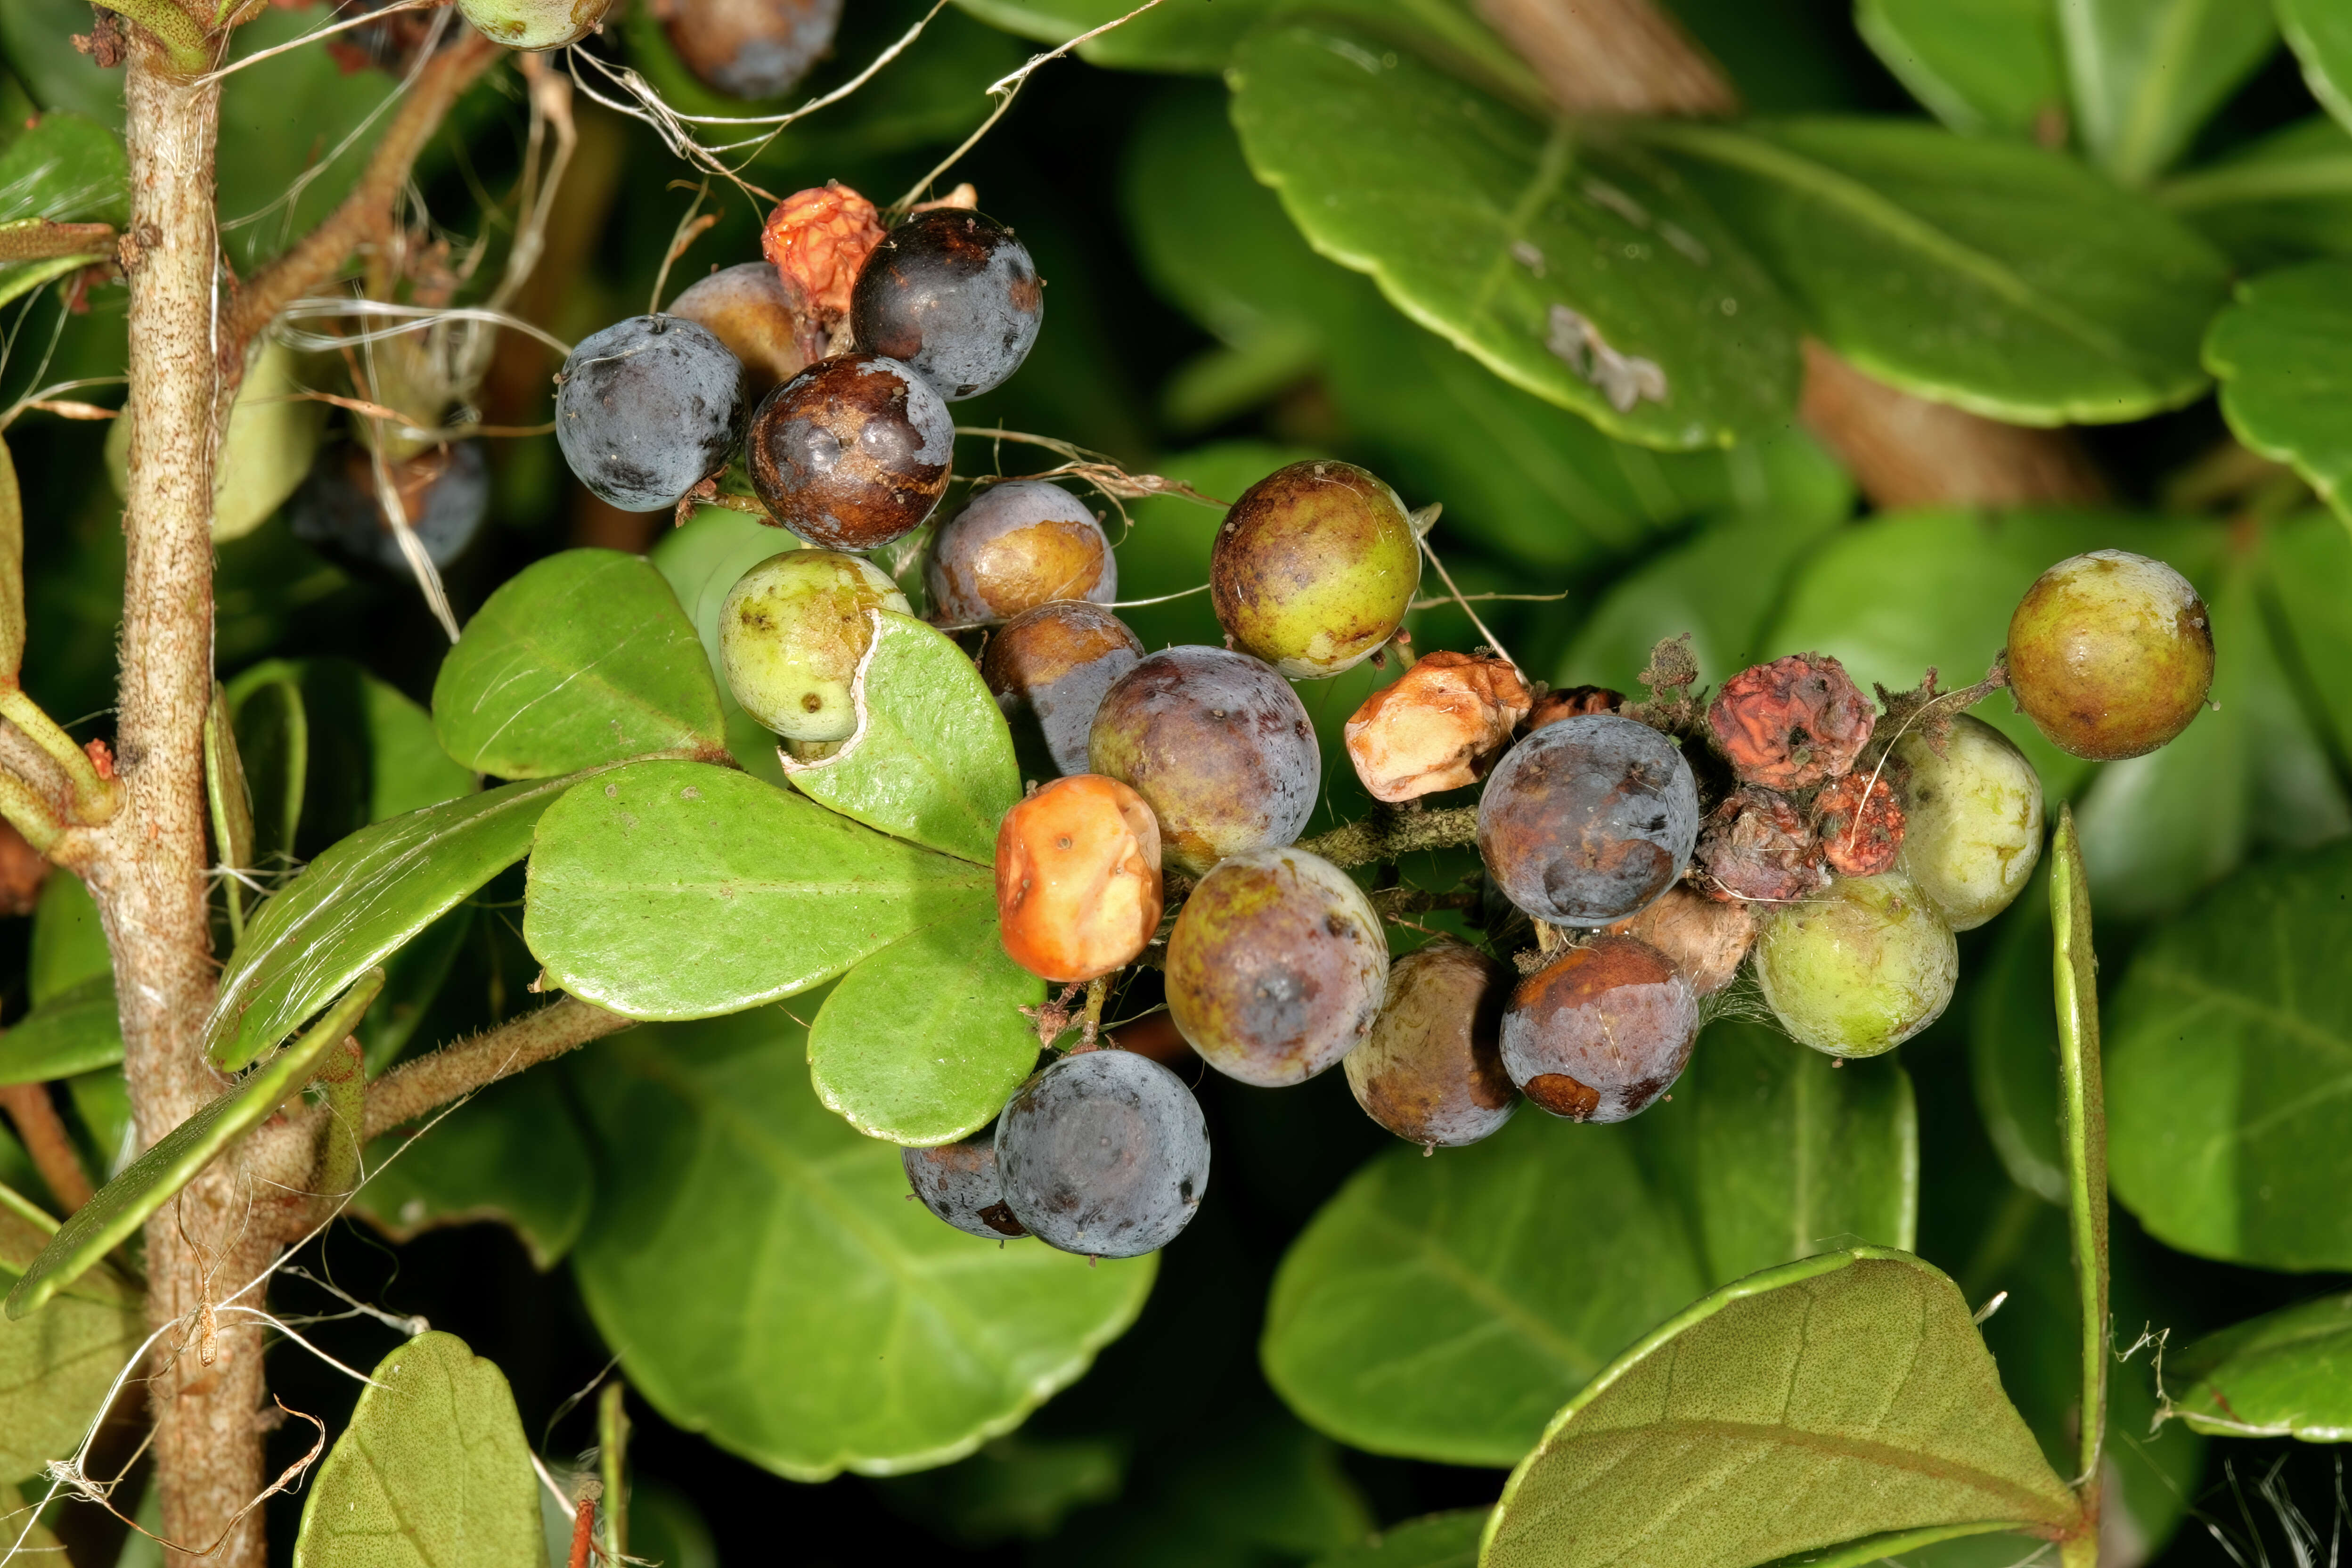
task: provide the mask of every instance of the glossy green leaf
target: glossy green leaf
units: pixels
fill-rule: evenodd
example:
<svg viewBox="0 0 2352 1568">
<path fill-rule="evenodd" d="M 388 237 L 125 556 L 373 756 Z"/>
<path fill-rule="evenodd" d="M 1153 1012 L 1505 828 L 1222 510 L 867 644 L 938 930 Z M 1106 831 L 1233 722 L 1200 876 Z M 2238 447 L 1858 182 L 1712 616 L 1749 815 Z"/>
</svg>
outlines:
<svg viewBox="0 0 2352 1568">
<path fill-rule="evenodd" d="M 2061 805 L 2051 845 L 2048 869 L 2059 1068 L 2060 1151 L 2066 1173 L 2066 1202 L 2081 1348 L 2080 1410 L 2104 1412 L 2107 1409 L 2110 1263 L 2107 1140 L 2092 906 L 2080 840 L 2070 807 Z M 2104 1444 L 2104 1426 L 2085 1422 L 2073 1474 L 2097 1474 Z"/>
<path fill-rule="evenodd" d="M 2333 517 L 2315 513 L 2280 524 L 2268 531 L 2258 593 L 2264 602 L 2274 658 L 2293 672 L 2312 731 L 2334 758 L 2352 758 L 2352 535 Z"/>
<path fill-rule="evenodd" d="M 331 412 L 329 405 L 302 395 L 309 380 L 294 350 L 274 338 L 265 338 L 237 390 L 217 456 L 212 536 L 219 543 L 248 535 L 276 514 L 310 472 Z M 123 440 L 126 463 L 131 420 L 127 406 L 108 433 Z"/>
<path fill-rule="evenodd" d="M 448 754 L 478 771 L 509 778 L 541 778 L 649 754 L 687 755 L 712 761 L 725 754 L 717 688 L 698 649 L 695 632 L 662 574 L 645 558 L 605 550 L 572 550 L 539 561 L 502 584 L 483 605 L 440 668 L 432 700 L 436 731 Z"/>
<path fill-rule="evenodd" d="M 25 1319 L 101 1261 L 107 1253 L 133 1236 L 146 1220 L 235 1142 L 302 1089 L 328 1052 L 341 1042 L 383 986 L 382 971 L 364 973 L 304 1036 L 237 1080 L 157 1141 L 122 1174 L 110 1181 L 69 1217 L 11 1289 L 5 1305 L 10 1320 Z"/>
<path fill-rule="evenodd" d="M 2317 978 L 2333 973 L 2352 941 L 2352 844 L 2343 843 L 2251 866 L 2147 938 L 2112 1000 L 2106 1058 L 2114 1192 L 2159 1240 L 2186 1252 L 2272 1268 L 2352 1268 L 2352 1212 L 2338 1198 L 2352 1182 L 2352 1148 L 2341 1135 L 2340 1095 L 2352 1058 L 2352 994 Z"/>
<path fill-rule="evenodd" d="M 1671 449 L 1725 444 L 1784 424 L 1796 392 L 1796 326 L 1778 291 L 1728 231 L 1656 160 L 1604 142 L 1475 87 L 1378 34 L 1335 22 L 1272 23 L 1243 43 L 1230 73 L 1235 125 L 1257 177 L 1278 189 L 1293 220 L 1320 253 L 1375 278 L 1396 307 L 1517 385 L 1582 415 L 1621 438 Z"/>
<path fill-rule="evenodd" d="M 367 1179 L 351 1205 L 395 1240 L 405 1241 L 431 1228 L 484 1221 L 506 1224 L 520 1238 L 538 1269 L 548 1270 L 567 1255 L 582 1233 L 593 1204 L 594 1173 L 573 1113 L 550 1075 L 531 1071 L 494 1083 L 425 1127 L 380 1139 L 366 1151 Z"/>
<path fill-rule="evenodd" d="M 825 1110 L 807 1086 L 803 1032 L 781 1008 L 765 1008 L 703 1025 L 633 1029 L 583 1055 L 572 1068 L 602 1153 L 596 1213 L 573 1257 L 583 1294 L 604 1342 L 619 1352 L 628 1382 L 672 1423 L 793 1479 L 817 1480 L 844 1469 L 884 1475 L 945 1463 L 1018 1424 L 1033 1407 L 1083 1373 L 1097 1350 L 1130 1324 L 1151 1284 L 1154 1260 L 1088 1262 L 1024 1239 L 1001 1247 L 947 1227 L 910 1202 L 897 1149 L 860 1135 Z"/>
<path fill-rule="evenodd" d="M 808 1059 L 819 1099 L 861 1131 L 904 1146 L 953 1142 L 988 1124 L 1034 1068 L 1039 1048 L 1036 1029 L 1019 1009 L 1044 1002 L 1045 984 L 1011 961 L 1000 945 L 992 889 L 978 889 L 953 902 L 942 899 L 926 924 L 856 964 L 835 988 L 811 1022 Z"/>
<path fill-rule="evenodd" d="M 798 795 L 736 772 L 691 763 L 651 761 L 591 778 L 564 797 L 542 820 L 530 866 L 523 931 L 532 951 L 562 990 L 628 1016 L 651 1020 L 703 1017 L 734 1012 L 804 991 L 905 936 L 947 900 L 992 887 L 991 872 L 873 831 Z"/>
<path fill-rule="evenodd" d="M 1318 1558 L 1313 1568 L 1475 1568 L 1482 1532 L 1487 1513 L 1486 1510 L 1463 1510 L 1406 1521 L 1383 1531 L 1367 1542 Z"/>
<path fill-rule="evenodd" d="M 2205 340 L 2205 363 L 2221 384 L 2221 410 L 2240 441 L 2264 457 L 2291 465 L 2329 504 L 2352 521 L 2352 496 L 2345 492 L 2352 476 L 2352 416 L 2346 413 L 2347 394 L 2352 394 L 2352 305 L 2347 304 L 2347 289 L 2352 288 L 2352 262 L 2315 261 L 2241 283 L 2233 302 L 2215 318 Z"/>
<path fill-rule="evenodd" d="M 2074 128 L 2095 163 L 2126 184 L 2138 184 L 2163 172 L 2185 149 L 2200 126 L 2273 47 L 2279 28 L 2269 5 L 2242 4 L 2238 0 L 2071 0 L 2056 8 L 2074 104 Z"/>
<path fill-rule="evenodd" d="M 105 223 L 119 226 L 129 220 L 129 162 L 121 141 L 101 124 L 74 113 L 50 113 L 0 149 L 0 230 L 47 223 Z M 8 301 L 50 279 L 111 256 L 111 240 L 94 245 L 89 254 L 0 265 L 0 304 Z"/>
<path fill-rule="evenodd" d="M 333 846 L 266 905 L 225 969 L 204 1039 L 215 1064 L 235 1071 L 273 1046 L 364 970 L 379 963 L 527 852 L 541 815 L 573 781 L 557 779 L 512 784 L 451 801 L 370 826 Z"/>
<path fill-rule="evenodd" d="M 1723 1021 L 1709 1026 L 1675 1097 L 1622 1127 L 1570 1126 L 1527 1109 L 1486 1142 L 1425 1159 L 1417 1148 L 1396 1147 L 1362 1168 L 1295 1241 L 1276 1279 L 1261 1354 L 1269 1381 L 1304 1420 L 1356 1447 L 1447 1463 L 1507 1465 L 1528 1450 L 1551 1411 L 1635 1336 L 1709 1287 L 1854 1237 L 1893 1243 L 1909 1239 L 1918 1165 L 1908 1081 L 1893 1061 L 1839 1069 L 1759 1026 Z"/>
<path fill-rule="evenodd" d="M 851 685 L 859 729 L 834 755 L 817 763 L 782 762 L 787 778 L 797 790 L 837 813 L 892 836 L 976 863 L 993 866 L 998 822 L 1021 797 L 1022 781 L 1007 722 L 973 662 L 950 638 L 911 616 L 870 610 L 875 631 Z"/>
<path fill-rule="evenodd" d="M 1958 1290 L 1933 1266 L 1902 1252 L 1856 1247 L 1750 1276 L 1693 1304 L 1627 1351 L 1564 1407 L 1511 1477 L 1488 1526 L 1481 1562 L 1488 1567 L 1674 1564 L 1674 1568 L 1741 1568 L 1869 1537 L 2002 1521 L 2059 1532 L 2077 1526 L 2077 1506 L 2008 1399 Z"/>
<path fill-rule="evenodd" d="M 384 1355 L 306 1496 L 293 1553 L 295 1568 L 538 1568 L 546 1562 L 538 1500 L 539 1480 L 505 1374 L 453 1334 L 432 1331 L 410 1340 Z"/>
<path fill-rule="evenodd" d="M 95 980 L 112 976 L 110 955 L 95 902 L 79 879 L 62 868 L 52 869 L 43 885 L 34 918 L 28 969 L 28 987 L 33 1006 L 37 1009 Z"/>
<path fill-rule="evenodd" d="M 2030 138 L 2065 122 L 2066 87 L 2053 9 L 2047 0 L 1857 0 L 1855 27 L 1882 61 L 1922 105 L 1955 132 Z"/>
<path fill-rule="evenodd" d="M 24 1321 L 0 1319 L 0 1474 L 35 1477 L 47 1461 L 72 1454 L 113 1384 L 138 1349 L 145 1331 L 140 1292 L 110 1266 L 100 1264 L 61 1292 L 47 1310 Z M 10 1194 L 0 1198 L 0 1281 L 13 1282 L 41 1251 L 57 1229 L 57 1221 Z M 9 1520 L 0 1542 L 11 1541 L 21 1520 Z"/>
<path fill-rule="evenodd" d="M 369 742 L 368 810 L 371 824 L 470 794 L 478 784 L 471 770 L 449 757 L 439 746 L 430 713 L 394 686 L 363 673 L 360 682 L 361 715 Z"/>
<path fill-rule="evenodd" d="M 2168 208 L 2230 253 L 2243 270 L 2258 269 L 2313 256 L 2352 254 L 2352 142 L 2344 127 L 2325 114 L 2314 114 L 2166 182 L 2154 194 Z"/>
<path fill-rule="evenodd" d="M 123 1047 L 111 975 L 90 980 L 40 1006 L 0 1037 L 0 1084 L 47 1082 L 121 1062 Z"/>
<path fill-rule="evenodd" d="M 1638 134 L 1681 155 L 1698 184 L 1808 313 L 1810 329 L 1858 368 L 1906 392 L 2011 423 L 2039 426 L 2131 420 L 2192 400 L 2206 385 L 2197 343 L 2228 282 L 2225 258 L 2174 216 L 2067 158 L 2013 142 L 1963 137 L 1910 121 L 1836 118 L 1799 120 L 1738 129 L 1648 121 Z"/>
<path fill-rule="evenodd" d="M 2168 1357 L 2165 1369 L 2172 1402 L 2168 1411 L 2196 1431 L 2237 1437 L 2285 1436 L 2314 1442 L 2352 1442 L 2352 1294 L 2338 1294 L 2297 1304 L 2207 1336 Z"/>
</svg>

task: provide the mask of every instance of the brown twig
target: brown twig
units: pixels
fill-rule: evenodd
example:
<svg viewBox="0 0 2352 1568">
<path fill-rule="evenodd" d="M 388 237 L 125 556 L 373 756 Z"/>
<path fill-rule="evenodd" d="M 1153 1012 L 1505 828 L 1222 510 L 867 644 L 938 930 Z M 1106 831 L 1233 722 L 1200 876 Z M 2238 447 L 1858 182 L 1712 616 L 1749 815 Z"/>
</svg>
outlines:
<svg viewBox="0 0 2352 1568">
<path fill-rule="evenodd" d="M 367 243 L 383 244 L 393 237 L 399 203 L 415 161 L 462 93 L 505 52 L 502 47 L 469 27 L 460 39 L 427 61 L 391 121 L 359 180 L 334 212 L 241 289 L 229 306 L 220 337 L 221 374 L 230 386 L 241 377 L 247 347 L 285 307 L 331 280 L 355 249 Z"/>
<path fill-rule="evenodd" d="M 631 1026 L 632 1020 L 568 995 L 547 1006 L 511 1020 L 484 1034 L 403 1064 L 368 1088 L 362 1143 L 474 1090 Z"/>
<path fill-rule="evenodd" d="M 1419 811 L 1376 809 L 1364 818 L 1300 842 L 1297 847 L 1315 854 L 1343 868 L 1391 860 L 1414 852 L 1467 846 L 1476 843 L 1477 807 L 1465 806 Z"/>
<path fill-rule="evenodd" d="M 93 1189 L 46 1086 L 38 1082 L 0 1086 L 0 1109 L 5 1110 L 37 1169 L 58 1203 L 70 1214 L 90 1199 Z"/>
</svg>

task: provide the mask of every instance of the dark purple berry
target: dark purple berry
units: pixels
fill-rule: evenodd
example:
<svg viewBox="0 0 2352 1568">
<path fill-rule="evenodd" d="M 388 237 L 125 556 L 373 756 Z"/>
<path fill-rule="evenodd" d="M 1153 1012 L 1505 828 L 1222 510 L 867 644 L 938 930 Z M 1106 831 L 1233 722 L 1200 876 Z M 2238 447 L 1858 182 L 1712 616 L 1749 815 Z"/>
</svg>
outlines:
<svg viewBox="0 0 2352 1568">
<path fill-rule="evenodd" d="M 679 59 L 705 84 L 730 96 L 748 100 L 772 99 L 789 90 L 831 49 L 843 11 L 842 0 L 656 0 L 656 13 Z"/>
<path fill-rule="evenodd" d="M 928 1148 L 903 1148 L 901 1163 L 917 1196 L 932 1215 L 967 1234 L 998 1241 L 1028 1234 L 1003 1200 L 992 1130 L 958 1142 Z"/>
<path fill-rule="evenodd" d="M 1580 1121 L 1612 1122 L 1637 1114 L 1670 1089 L 1687 1063 L 1700 1019 L 1693 988 L 1661 952 L 1633 937 L 1603 935 L 1567 952 L 1516 986 L 1501 1024 L 1501 1056 L 1510 1077 L 1532 1100 L 1554 1115 Z"/>
<path fill-rule="evenodd" d="M 866 260 L 853 289 L 850 321 L 859 349 L 901 361 L 925 377 L 948 402 L 968 398 L 992 389 L 1017 371 L 1034 341 L 1042 321 L 1043 288 L 1028 252 L 1009 229 L 975 211 L 943 207 L 917 214 L 890 232 Z"/>
<path fill-rule="evenodd" d="M 323 447 L 288 506 L 289 527 L 293 535 L 343 565 L 404 583 L 415 576 L 383 507 L 372 453 L 355 441 Z M 469 439 L 389 463 L 390 477 L 409 524 L 436 567 L 447 568 L 477 537 L 489 504 L 489 474 L 481 441 Z"/>
<path fill-rule="evenodd" d="M 598 498 L 623 510 L 646 511 L 670 509 L 700 481 L 724 468 L 742 433 L 746 396 L 744 366 L 710 331 L 680 318 L 656 315 L 631 318 L 593 334 L 579 344 L 564 364 L 556 398 L 556 435 L 574 475 Z"/>
<path fill-rule="evenodd" d="M 1535 919 L 1570 926 L 1601 926 L 1628 917 L 1657 897 L 1684 872 L 1697 837 L 1699 812 L 1695 778 L 1676 745 L 1659 731 L 1620 715 L 1603 713 L 1565 718 L 1529 733 L 1496 768 L 1482 795 L 1478 821 L 1478 845 L 1486 868 L 1511 902 Z"/>
<path fill-rule="evenodd" d="M 1143 1056 L 1111 1048 L 1071 1054 L 1045 1068 L 1016 1093 L 1000 1116 L 994 1144 L 1005 1201 L 1019 1222 L 1050 1247 L 1096 1257 L 1128 1258 L 1155 1251 L 1177 1237 L 1195 1213 L 1207 1186 L 1211 1151 L 1204 1121 L 1191 1090 L 1173 1072 Z"/>
<path fill-rule="evenodd" d="M 1114 682 L 1144 658 L 1143 644 L 1113 613 L 1098 605 L 1074 600 L 1044 605 L 1019 616 L 990 636 L 981 661 L 982 673 L 1021 742 L 1041 742 L 1057 773 L 1067 775 L 1087 772 L 1089 734 L 1104 697 Z"/>
</svg>

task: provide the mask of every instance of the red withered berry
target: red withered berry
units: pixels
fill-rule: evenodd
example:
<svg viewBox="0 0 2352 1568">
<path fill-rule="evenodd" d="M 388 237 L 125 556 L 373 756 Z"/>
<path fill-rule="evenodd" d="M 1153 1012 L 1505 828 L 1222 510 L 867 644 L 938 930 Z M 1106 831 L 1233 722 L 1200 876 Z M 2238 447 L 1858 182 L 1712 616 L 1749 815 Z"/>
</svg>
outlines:
<svg viewBox="0 0 2352 1568">
<path fill-rule="evenodd" d="M 1798 806 L 1773 790 L 1752 787 L 1737 790 L 1717 805 L 1706 821 L 1694 858 L 1701 875 L 1700 887 L 1710 898 L 1779 902 L 1804 898 L 1827 887 L 1829 879 L 1815 834 Z"/>
<path fill-rule="evenodd" d="M 1806 787 L 1845 772 L 1871 736 L 1876 711 L 1834 658 L 1810 653 L 1790 656 L 1746 669 L 1727 682 L 1709 706 L 1707 717 L 1715 740 L 1742 782 L 1784 790 Z"/>
<path fill-rule="evenodd" d="M 1840 876 L 1869 877 L 1893 868 L 1899 856 L 1906 827 L 1905 815 L 1887 779 L 1854 772 L 1832 781 L 1822 790 L 1814 804 L 1822 856 Z"/>
<path fill-rule="evenodd" d="M 1086 981 L 1111 972 L 1136 959 L 1156 932 L 1162 910 L 1159 831 L 1150 808 L 1130 787 L 1101 775 L 1081 774 L 1050 783 L 1008 810 L 999 828 L 995 864 L 1001 940 L 1007 953 L 1025 969 L 1056 984 Z"/>
</svg>

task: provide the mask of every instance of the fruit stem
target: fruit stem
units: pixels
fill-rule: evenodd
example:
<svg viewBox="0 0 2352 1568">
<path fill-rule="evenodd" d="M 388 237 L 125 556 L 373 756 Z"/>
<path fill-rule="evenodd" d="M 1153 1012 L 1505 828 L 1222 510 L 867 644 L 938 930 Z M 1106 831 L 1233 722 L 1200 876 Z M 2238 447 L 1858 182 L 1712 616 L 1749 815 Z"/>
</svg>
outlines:
<svg viewBox="0 0 2352 1568">
<path fill-rule="evenodd" d="M 2080 1307 L 2082 1383 L 2078 1470 L 2073 1485 L 2087 1509 L 2095 1509 L 2106 1414 L 2108 1349 L 2109 1242 L 2105 1136 L 2091 911 L 2079 843 L 2070 807 L 2062 806 L 2053 845 L 2050 890 L 2053 932 L 2053 968 L 2060 1053 L 2061 1125 L 2067 1179 L 2067 1212 Z"/>
<path fill-rule="evenodd" d="M 1345 869 L 1382 861 L 1391 861 L 1414 852 L 1469 846 L 1477 842 L 1477 807 L 1458 807 L 1401 812 L 1380 806 L 1365 817 L 1301 842 L 1297 847 Z"/>
</svg>

